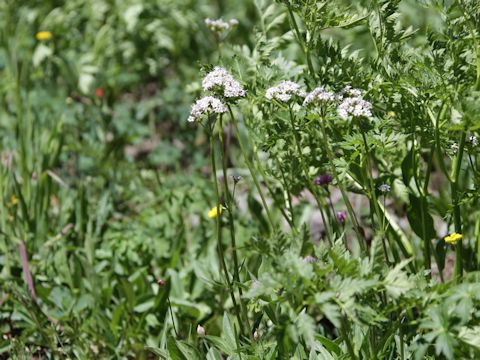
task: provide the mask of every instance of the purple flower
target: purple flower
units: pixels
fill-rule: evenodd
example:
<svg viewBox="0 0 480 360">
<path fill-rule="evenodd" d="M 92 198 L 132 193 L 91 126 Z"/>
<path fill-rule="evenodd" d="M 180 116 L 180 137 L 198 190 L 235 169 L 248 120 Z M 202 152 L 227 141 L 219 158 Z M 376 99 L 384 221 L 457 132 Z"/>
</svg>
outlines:
<svg viewBox="0 0 480 360">
<path fill-rule="evenodd" d="M 314 180 L 314 184 L 320 186 L 325 186 L 332 182 L 333 178 L 331 175 L 327 174 L 322 174 L 324 175 L 317 176 Z"/>
<path fill-rule="evenodd" d="M 336 213 L 336 217 L 339 222 L 343 224 L 344 223 L 345 223 L 347 215 L 345 211 L 339 211 Z"/>
<path fill-rule="evenodd" d="M 304 260 L 306 262 L 312 264 L 310 263 L 314 263 L 318 260 L 316 258 L 310 255 L 309 255 L 305 257 Z"/>
</svg>

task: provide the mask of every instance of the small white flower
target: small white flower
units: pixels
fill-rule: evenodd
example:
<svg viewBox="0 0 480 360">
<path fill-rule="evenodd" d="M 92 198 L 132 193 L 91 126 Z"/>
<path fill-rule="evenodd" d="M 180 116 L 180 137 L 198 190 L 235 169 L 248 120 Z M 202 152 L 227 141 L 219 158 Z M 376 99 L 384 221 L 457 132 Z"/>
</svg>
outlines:
<svg viewBox="0 0 480 360">
<path fill-rule="evenodd" d="M 338 112 L 339 116 L 343 119 L 348 119 L 349 116 L 360 117 L 365 117 L 370 118 L 372 115 L 371 111 L 372 105 L 371 103 L 358 97 L 349 97 L 344 99 L 343 99 L 342 103 L 338 106 Z"/>
<path fill-rule="evenodd" d="M 472 146 L 477 146 L 478 144 L 478 140 L 476 136 L 472 135 L 469 138 L 469 142 L 470 142 Z"/>
<path fill-rule="evenodd" d="M 340 92 L 340 96 L 343 98 L 344 97 L 351 97 L 362 98 L 363 96 L 361 90 L 353 88 L 349 85 L 348 85 Z"/>
<path fill-rule="evenodd" d="M 279 84 L 266 90 L 266 98 L 270 100 L 276 99 L 281 102 L 288 103 L 292 98 L 297 96 L 300 97 L 305 97 L 306 93 L 301 89 L 300 85 L 294 82 L 290 81 L 284 81 Z"/>
<path fill-rule="evenodd" d="M 316 258 L 310 255 L 306 256 L 303 260 L 306 262 L 311 264 L 316 262 L 317 260 Z"/>
<path fill-rule="evenodd" d="M 317 87 L 305 97 L 305 99 L 303 103 L 304 106 L 312 104 L 314 105 L 319 104 L 325 103 L 332 102 L 336 100 L 336 95 L 333 93 L 326 90 L 322 87 Z"/>
<path fill-rule="evenodd" d="M 208 73 L 202 82 L 202 87 L 204 91 L 213 90 L 211 91 L 219 90 L 225 98 L 236 98 L 245 96 L 245 91 L 240 83 L 236 80 L 233 77 L 227 70 L 222 67 L 216 67 L 209 73 Z"/>
<path fill-rule="evenodd" d="M 386 193 L 390 191 L 391 189 L 391 187 L 387 184 L 384 183 L 380 185 L 378 189 L 383 193 Z"/>
<path fill-rule="evenodd" d="M 219 99 L 212 96 L 206 96 L 196 101 L 192 106 L 190 115 L 187 120 L 190 122 L 199 121 L 203 115 L 212 114 L 212 113 L 219 114 L 227 112 L 227 108 Z"/>
<path fill-rule="evenodd" d="M 455 143 L 451 145 L 451 149 L 455 155 L 457 153 L 459 149 L 459 145 L 456 143 Z"/>
<path fill-rule="evenodd" d="M 210 19 L 208 18 L 204 20 L 206 25 L 211 31 L 220 33 L 221 32 L 229 30 L 232 27 L 237 26 L 239 22 L 238 21 L 237 19 L 231 19 L 231 20 L 227 22 L 220 18 L 221 19 Z"/>
<path fill-rule="evenodd" d="M 200 325 L 198 325 L 197 328 L 197 334 L 200 338 L 204 338 L 206 334 L 205 329 Z"/>
</svg>

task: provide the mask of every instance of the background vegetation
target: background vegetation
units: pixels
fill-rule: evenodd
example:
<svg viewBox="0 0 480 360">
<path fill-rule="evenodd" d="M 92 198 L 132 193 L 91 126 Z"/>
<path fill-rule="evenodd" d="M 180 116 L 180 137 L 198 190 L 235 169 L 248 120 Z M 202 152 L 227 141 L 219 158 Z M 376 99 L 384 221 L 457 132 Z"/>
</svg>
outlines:
<svg viewBox="0 0 480 360">
<path fill-rule="evenodd" d="M 480 6 L 476 0 L 337 0 L 227 1 L 199 0 L 68 0 L 5 0 L 0 3 L 0 195 L 0 358 L 25 359 L 150 359 L 471 359 L 480 357 L 480 246 L 478 143 L 480 103 Z M 337 94 L 348 85 L 358 89 L 373 106 L 371 118 L 340 119 L 335 103 L 313 111 L 299 102 L 287 105 L 266 98 L 266 90 L 284 80 L 296 81 L 307 93 L 320 85 Z M 202 80 L 216 66 L 223 66 L 245 87 L 247 97 L 228 103 L 230 112 L 222 116 L 210 115 L 201 123 L 187 123 L 192 102 L 204 95 Z M 238 24 L 221 33 L 210 30 L 204 19 L 238 19 Z M 333 175 L 332 183 L 318 186 L 317 175 Z M 463 235 L 455 245 L 444 240 L 451 232 Z M 221 216 L 208 212 L 221 203 Z"/>
</svg>

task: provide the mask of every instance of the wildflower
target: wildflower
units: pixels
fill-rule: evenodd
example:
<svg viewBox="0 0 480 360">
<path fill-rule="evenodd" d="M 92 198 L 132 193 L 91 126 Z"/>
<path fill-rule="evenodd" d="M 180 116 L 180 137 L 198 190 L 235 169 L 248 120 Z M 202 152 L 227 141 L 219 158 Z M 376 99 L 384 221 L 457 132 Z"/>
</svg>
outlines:
<svg viewBox="0 0 480 360">
<path fill-rule="evenodd" d="M 206 25 L 211 31 L 219 33 L 226 31 L 238 25 L 239 23 L 237 19 L 231 19 L 231 20 L 227 22 L 220 18 L 221 19 L 210 19 L 208 18 L 204 20 Z"/>
<path fill-rule="evenodd" d="M 233 175 L 231 176 L 235 184 L 239 182 L 242 178 L 242 176 L 238 175 Z"/>
<path fill-rule="evenodd" d="M 279 84 L 266 90 L 266 97 L 269 101 L 275 99 L 281 102 L 287 103 L 295 97 L 305 97 L 305 92 L 301 89 L 300 85 L 291 81 L 284 81 Z"/>
<path fill-rule="evenodd" d="M 472 135 L 469 138 L 469 142 L 470 142 L 472 146 L 477 146 L 478 144 L 478 140 L 476 136 Z"/>
<path fill-rule="evenodd" d="M 197 328 L 197 333 L 200 338 L 204 338 L 206 334 L 205 329 L 200 325 L 198 325 Z"/>
<path fill-rule="evenodd" d="M 43 41 L 50 40 L 53 36 L 53 34 L 49 31 L 39 31 L 41 32 L 37 32 L 35 36 L 38 41 Z"/>
<path fill-rule="evenodd" d="M 455 143 L 451 145 L 451 149 L 455 155 L 457 153 L 459 149 L 459 145 L 456 143 Z"/>
<path fill-rule="evenodd" d="M 372 105 L 371 103 L 359 97 L 349 97 L 344 99 L 338 107 L 338 112 L 339 116 L 343 119 L 348 119 L 349 116 L 370 118 L 372 115 L 371 111 Z"/>
<path fill-rule="evenodd" d="M 208 217 L 212 219 L 216 218 L 217 216 L 222 214 L 223 208 L 223 207 L 219 205 L 220 206 L 214 207 L 208 212 Z"/>
<path fill-rule="evenodd" d="M 362 98 L 362 94 L 361 90 L 353 88 L 349 85 L 347 85 L 340 93 L 340 95 L 343 99 L 343 97 L 347 97 Z"/>
<path fill-rule="evenodd" d="M 343 224 L 344 223 L 345 223 L 347 215 L 345 211 L 339 211 L 336 213 L 336 217 L 339 222 Z"/>
<path fill-rule="evenodd" d="M 204 115 L 215 113 L 213 114 L 219 114 L 227 112 L 227 108 L 218 98 L 210 96 L 206 96 L 196 101 L 192 106 L 191 112 L 189 117 L 188 117 L 187 121 L 192 122 L 197 121 Z"/>
<path fill-rule="evenodd" d="M 388 117 L 389 116 L 393 118 L 397 117 L 396 116 L 396 113 L 393 111 L 389 111 L 388 113 Z"/>
<path fill-rule="evenodd" d="M 323 186 L 327 185 L 332 182 L 333 178 L 331 175 L 327 174 L 322 174 L 324 175 L 317 176 L 314 180 L 314 184 L 316 185 Z"/>
<path fill-rule="evenodd" d="M 163 279 L 161 278 L 160 277 L 157 281 L 158 286 L 161 288 L 165 287 L 166 283 L 167 282 Z"/>
<path fill-rule="evenodd" d="M 382 184 L 377 188 L 383 193 L 386 193 L 390 191 L 391 189 L 391 187 L 387 184 L 384 183 Z"/>
<path fill-rule="evenodd" d="M 254 341 L 258 341 L 260 339 L 261 335 L 259 331 L 258 330 L 258 329 L 254 331 L 253 337 Z"/>
<path fill-rule="evenodd" d="M 303 104 L 305 106 L 312 104 L 313 105 L 320 105 L 326 103 L 332 102 L 336 100 L 336 95 L 322 87 L 317 87 L 305 97 Z"/>
<path fill-rule="evenodd" d="M 454 245 L 460 240 L 462 239 L 463 235 L 455 232 L 445 237 L 444 239 L 446 243 Z"/>
<path fill-rule="evenodd" d="M 207 74 L 207 75 L 202 82 L 202 87 L 204 91 L 217 90 L 226 98 L 237 98 L 245 96 L 245 91 L 240 83 L 236 80 L 233 77 L 227 70 L 221 67 L 215 67 L 214 70 Z"/>
<path fill-rule="evenodd" d="M 105 92 L 103 88 L 96 88 L 95 91 L 95 96 L 98 98 L 103 98 L 105 94 Z"/>
<path fill-rule="evenodd" d="M 8 202 L 8 207 L 13 207 L 17 205 L 19 201 L 18 197 L 16 195 L 12 195 L 9 204 Z"/>
<path fill-rule="evenodd" d="M 318 260 L 314 257 L 309 255 L 307 256 L 303 259 L 306 262 L 311 264 L 316 262 Z"/>
</svg>

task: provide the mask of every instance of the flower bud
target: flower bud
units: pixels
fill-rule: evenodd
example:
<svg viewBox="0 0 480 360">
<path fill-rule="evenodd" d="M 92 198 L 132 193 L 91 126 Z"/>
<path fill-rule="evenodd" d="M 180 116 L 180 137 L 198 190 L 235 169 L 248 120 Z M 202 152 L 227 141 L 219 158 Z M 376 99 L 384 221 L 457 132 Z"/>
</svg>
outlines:
<svg viewBox="0 0 480 360">
<path fill-rule="evenodd" d="M 200 338 L 204 338 L 206 333 L 205 334 L 205 329 L 200 325 L 198 325 L 197 328 L 197 333 Z"/>
</svg>

